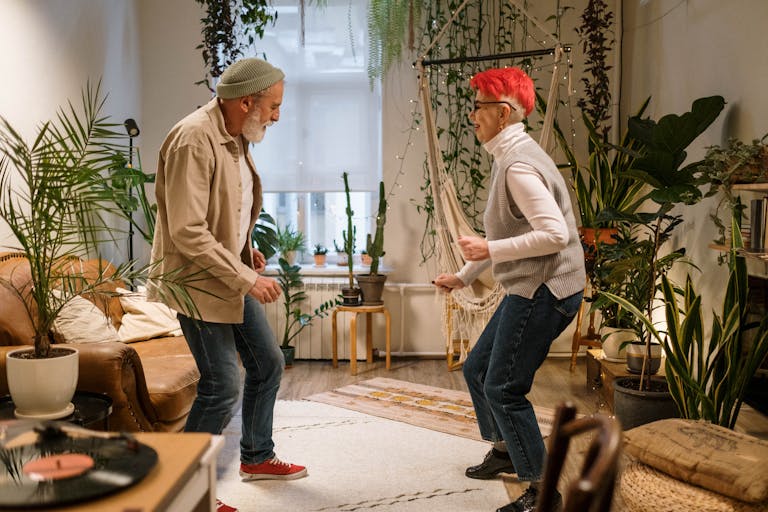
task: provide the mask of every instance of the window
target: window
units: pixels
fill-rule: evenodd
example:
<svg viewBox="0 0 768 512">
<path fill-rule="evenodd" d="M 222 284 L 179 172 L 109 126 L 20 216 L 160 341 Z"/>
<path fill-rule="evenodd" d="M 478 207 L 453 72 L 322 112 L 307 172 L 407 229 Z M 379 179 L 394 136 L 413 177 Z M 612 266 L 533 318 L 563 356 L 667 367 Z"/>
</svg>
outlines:
<svg viewBox="0 0 768 512">
<path fill-rule="evenodd" d="M 333 243 L 342 244 L 342 230 L 346 229 L 346 202 L 343 190 L 342 172 L 349 172 L 352 206 L 357 235 L 356 250 L 364 248 L 365 235 L 370 231 L 381 173 L 381 99 L 378 85 L 371 89 L 367 74 L 366 2 L 351 2 L 347 0 L 328 0 L 326 7 L 307 7 L 305 13 L 305 43 L 300 43 L 300 14 L 296 0 L 275 0 L 273 4 L 278 14 L 276 25 L 267 31 L 257 50 L 286 73 L 285 90 L 280 121 L 269 129 L 263 143 L 251 146 L 251 152 L 264 185 L 265 210 L 274 216 L 280 226 L 290 224 L 305 233 L 309 249 L 315 244 L 322 244 L 333 250 Z"/>
</svg>

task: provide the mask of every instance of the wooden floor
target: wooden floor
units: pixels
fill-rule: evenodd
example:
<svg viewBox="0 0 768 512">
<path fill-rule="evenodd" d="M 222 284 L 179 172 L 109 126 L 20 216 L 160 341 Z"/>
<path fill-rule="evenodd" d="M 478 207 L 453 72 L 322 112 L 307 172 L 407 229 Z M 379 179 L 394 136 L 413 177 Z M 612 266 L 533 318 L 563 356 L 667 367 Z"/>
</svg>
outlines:
<svg viewBox="0 0 768 512">
<path fill-rule="evenodd" d="M 445 359 L 393 358 L 390 372 L 385 369 L 383 359 L 376 359 L 374 363 L 358 362 L 358 376 L 350 376 L 348 361 L 340 361 L 338 368 L 334 369 L 329 361 L 296 361 L 293 367 L 284 372 L 278 398 L 284 400 L 298 400 L 314 394 L 376 377 L 384 377 L 449 389 L 467 391 L 461 370 L 449 371 Z M 535 405 L 553 408 L 565 401 L 570 401 L 576 406 L 579 413 L 590 414 L 597 412 L 610 413 L 605 403 L 601 403 L 598 392 L 588 388 L 586 381 L 586 363 L 584 358 L 580 358 L 575 369 L 570 371 L 570 360 L 562 358 L 548 358 L 537 372 L 532 390 L 528 398 Z M 768 418 L 744 405 L 736 426 L 737 430 L 768 440 Z"/>
</svg>

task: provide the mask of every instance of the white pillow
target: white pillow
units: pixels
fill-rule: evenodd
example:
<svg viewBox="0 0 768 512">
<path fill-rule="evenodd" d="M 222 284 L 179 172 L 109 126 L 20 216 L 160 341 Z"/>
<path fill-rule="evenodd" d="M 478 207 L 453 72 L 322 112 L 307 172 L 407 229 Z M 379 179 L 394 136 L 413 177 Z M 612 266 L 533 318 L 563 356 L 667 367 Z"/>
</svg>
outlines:
<svg viewBox="0 0 768 512">
<path fill-rule="evenodd" d="M 176 316 L 176 312 L 161 303 L 146 301 L 146 288 L 138 287 L 136 292 L 120 288 L 116 290 L 120 295 L 119 299 L 124 312 L 118 334 L 120 341 L 127 343 L 151 339 L 156 337 L 171 336 L 177 336 L 182 334 L 179 323 Z"/>
<path fill-rule="evenodd" d="M 54 322 L 53 329 L 57 339 L 67 343 L 94 343 L 110 341 L 119 341 L 118 333 L 107 316 L 90 301 L 80 296 L 74 296 L 65 304 Z M 54 293 L 60 296 L 60 292 L 54 291 Z"/>
</svg>

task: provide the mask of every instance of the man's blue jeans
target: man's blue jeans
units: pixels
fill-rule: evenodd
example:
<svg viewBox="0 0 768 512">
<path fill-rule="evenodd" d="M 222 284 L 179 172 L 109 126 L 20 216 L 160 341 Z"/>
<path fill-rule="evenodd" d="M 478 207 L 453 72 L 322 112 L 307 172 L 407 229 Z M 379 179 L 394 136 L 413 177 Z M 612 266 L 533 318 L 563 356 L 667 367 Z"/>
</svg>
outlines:
<svg viewBox="0 0 768 512">
<path fill-rule="evenodd" d="M 185 426 L 186 432 L 207 432 L 219 435 L 231 419 L 239 396 L 241 373 L 238 361 L 238 353 L 245 371 L 245 376 L 242 405 L 241 462 L 248 464 L 259 463 L 274 457 L 272 434 L 274 407 L 284 365 L 284 357 L 267 322 L 263 307 L 252 297 L 246 295 L 243 324 L 225 324 L 200 321 L 179 314 L 178 317 L 184 334 L 201 374 L 197 396 L 193 404 Z"/>
<path fill-rule="evenodd" d="M 546 450 L 532 406 L 526 397 L 531 388 L 535 373 L 545 359 L 551 344 L 573 319 L 582 301 L 581 292 L 561 300 L 557 299 L 545 285 L 541 285 L 532 298 L 528 299 L 515 295 L 507 295 L 502 301 L 464 362 L 463 371 L 473 403 L 483 439 L 494 442 L 504 440 L 520 481 L 537 481 L 541 479 L 546 455 Z"/>
</svg>

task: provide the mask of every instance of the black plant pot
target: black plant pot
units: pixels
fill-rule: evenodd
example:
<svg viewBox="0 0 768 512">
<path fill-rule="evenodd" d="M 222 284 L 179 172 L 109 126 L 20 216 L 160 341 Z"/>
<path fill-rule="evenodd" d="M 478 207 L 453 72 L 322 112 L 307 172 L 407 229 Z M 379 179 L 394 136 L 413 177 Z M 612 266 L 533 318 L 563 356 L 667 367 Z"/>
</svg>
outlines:
<svg viewBox="0 0 768 512">
<path fill-rule="evenodd" d="M 679 411 L 670 393 L 665 379 L 658 377 L 650 378 L 650 390 L 639 390 L 640 377 L 631 376 L 614 380 L 614 414 L 625 430 L 641 425 L 662 419 L 679 417 Z"/>
<path fill-rule="evenodd" d="M 295 347 L 291 346 L 287 347 L 282 347 L 281 345 L 281 350 L 283 353 L 285 361 L 285 368 L 291 368 L 293 365 L 295 357 Z"/>
<path fill-rule="evenodd" d="M 342 298 L 342 305 L 347 306 L 360 306 L 360 298 L 361 290 L 358 288 L 341 288 Z"/>
<path fill-rule="evenodd" d="M 384 286 L 387 276 L 378 274 L 375 275 L 367 274 L 357 275 L 356 278 L 362 294 L 362 305 L 369 306 L 382 305 L 383 303 L 382 297 Z"/>
</svg>

